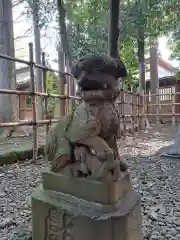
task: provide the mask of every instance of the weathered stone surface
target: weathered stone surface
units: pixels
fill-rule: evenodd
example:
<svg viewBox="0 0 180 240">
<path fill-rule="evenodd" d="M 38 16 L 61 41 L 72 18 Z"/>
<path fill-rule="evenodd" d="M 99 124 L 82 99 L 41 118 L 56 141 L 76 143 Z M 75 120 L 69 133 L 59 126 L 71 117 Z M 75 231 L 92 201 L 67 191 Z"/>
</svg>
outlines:
<svg viewBox="0 0 180 240">
<path fill-rule="evenodd" d="M 41 186 L 36 189 L 32 196 L 32 212 L 33 236 L 33 240 L 47 240 L 51 239 L 68 240 L 108 240 L 142 240 L 141 231 L 140 196 L 132 190 L 124 199 L 112 205 L 104 205 L 97 203 L 91 202 L 66 194 L 45 190 Z"/>
<path fill-rule="evenodd" d="M 32 159 L 33 153 L 33 149 L 32 147 L 28 148 L 25 148 L 24 145 L 21 149 L 18 148 L 15 150 L 11 148 L 11 150 L 6 152 L 2 154 L 1 152 L 0 157 L 0 166 L 12 164 L 17 162 L 18 161 L 24 161 L 28 159 Z M 40 146 L 39 148 L 38 146 L 38 156 L 44 154 L 44 146 Z"/>
<path fill-rule="evenodd" d="M 56 173 L 62 173 L 67 174 L 72 177 L 87 177 L 91 176 L 92 179 L 101 181 L 105 180 L 109 180 L 110 182 L 117 181 L 121 175 L 121 172 L 125 172 L 127 169 L 127 165 L 120 158 L 117 145 L 117 139 L 120 129 L 119 108 L 116 102 L 117 98 L 120 93 L 120 85 L 119 78 L 126 75 L 123 74 L 127 72 L 124 63 L 120 60 L 115 59 L 111 57 L 99 54 L 81 58 L 73 68 L 77 70 L 74 73 L 77 78 L 77 83 L 81 91 L 82 101 L 70 112 L 67 115 L 62 117 L 58 122 L 48 133 L 45 146 L 45 158 L 51 162 L 51 170 Z M 69 169 L 69 171 L 64 172 L 64 168 Z"/>
<path fill-rule="evenodd" d="M 46 139 L 45 152 L 45 158 L 51 162 L 51 170 L 45 170 L 42 174 L 42 185 L 37 188 L 32 196 L 32 214 L 33 240 L 141 240 L 141 224 L 140 195 L 133 191 L 126 163 L 122 162 L 120 157 L 116 140 L 120 125 L 118 107 L 116 103 L 116 99 L 120 92 L 118 79 L 121 75 L 120 73 L 124 67 L 117 63 L 117 59 L 113 59 L 109 57 L 91 56 L 82 65 L 82 60 L 79 62 L 81 66 L 80 73 L 79 86 L 82 91 L 82 103 L 66 116 L 60 119 L 56 126 L 50 130 Z M 87 70 L 87 62 L 90 68 Z M 94 88 L 88 88 L 94 84 Z M 102 66 L 96 61 L 101 62 Z M 92 69 L 93 64 L 96 68 Z"/>
<path fill-rule="evenodd" d="M 88 178 L 75 178 L 64 175 L 58 173 L 54 173 L 48 169 L 44 169 L 42 173 L 42 178 L 43 186 L 45 190 L 50 190 L 64 193 L 73 195 L 77 197 L 82 198 L 88 201 L 98 202 L 102 204 L 111 204 L 116 202 L 124 197 L 131 189 L 130 174 L 127 172 L 123 173 L 122 177 L 117 181 L 115 182 L 107 182 L 91 181 L 86 179 Z"/>
</svg>

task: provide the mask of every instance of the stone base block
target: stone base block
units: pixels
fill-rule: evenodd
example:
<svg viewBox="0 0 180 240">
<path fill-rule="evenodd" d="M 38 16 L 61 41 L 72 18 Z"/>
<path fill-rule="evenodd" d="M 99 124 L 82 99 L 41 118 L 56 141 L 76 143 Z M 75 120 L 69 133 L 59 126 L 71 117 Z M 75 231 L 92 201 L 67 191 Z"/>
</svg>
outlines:
<svg viewBox="0 0 180 240">
<path fill-rule="evenodd" d="M 124 197 L 128 192 L 132 190 L 132 187 L 129 172 L 125 172 L 120 179 L 116 182 L 101 182 L 88 180 L 85 178 L 77 178 L 71 177 L 58 173 L 54 173 L 52 172 L 48 169 L 44 169 L 42 172 L 42 179 L 43 187 L 45 190 L 49 190 L 63 193 L 72 195 L 76 197 L 82 198 L 88 201 L 91 201 L 103 204 L 112 204 L 118 201 Z"/>
<path fill-rule="evenodd" d="M 40 186 L 32 193 L 32 216 L 33 240 L 142 240 L 141 227 L 140 195 L 132 190 L 128 193 L 124 199 L 112 205 L 104 205 L 84 200 L 68 194 L 61 193 L 45 190 Z"/>
</svg>

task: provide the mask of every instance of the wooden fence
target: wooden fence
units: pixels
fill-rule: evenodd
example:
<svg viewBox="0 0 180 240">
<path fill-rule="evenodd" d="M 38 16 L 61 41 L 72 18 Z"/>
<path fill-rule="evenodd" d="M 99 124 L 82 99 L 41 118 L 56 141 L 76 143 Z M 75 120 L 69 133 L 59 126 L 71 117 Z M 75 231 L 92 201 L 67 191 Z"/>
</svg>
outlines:
<svg viewBox="0 0 180 240">
<path fill-rule="evenodd" d="M 30 71 L 31 91 L 25 91 L 13 89 L 0 89 L 0 94 L 6 94 L 15 95 L 18 97 L 18 101 L 20 101 L 20 96 L 32 96 L 32 120 L 25 121 L 7 122 L 0 122 L 0 127 L 4 128 L 7 127 L 28 126 L 32 126 L 33 130 L 33 160 L 37 160 L 38 148 L 38 127 L 42 125 L 46 125 L 46 135 L 49 127 L 53 123 L 57 123 L 60 119 L 47 119 L 47 100 L 49 97 L 57 99 L 57 98 L 61 101 L 80 101 L 80 97 L 57 94 L 48 94 L 46 91 L 46 72 L 51 71 L 57 73 L 59 77 L 63 77 L 67 78 L 71 76 L 72 77 L 70 73 L 63 73 L 57 70 L 50 68 L 45 65 L 45 55 L 46 54 L 42 53 L 42 65 L 39 65 L 34 62 L 33 49 L 33 44 L 29 42 L 29 61 L 27 61 L 12 57 L 6 55 L 0 54 L 0 58 L 6 59 L 7 60 L 25 64 L 29 67 Z M 121 130 L 119 136 L 124 138 L 129 130 L 134 137 L 136 131 L 138 131 L 143 128 L 144 115 L 144 111 L 143 98 L 140 94 L 126 91 L 125 89 L 121 89 L 119 97 L 117 101 L 119 112 Z M 38 68 L 42 70 L 42 73 L 44 92 L 36 92 L 35 73 L 35 68 Z M 40 96 L 44 99 L 45 110 L 45 114 L 44 119 L 37 119 L 37 97 Z"/>
<path fill-rule="evenodd" d="M 155 123 L 160 123 L 158 122 L 167 123 L 172 123 L 172 125 L 176 125 L 175 124 L 180 122 L 180 105 L 179 98 L 180 92 L 173 91 L 173 88 L 161 89 L 160 87 L 159 92 L 160 93 L 154 94 L 148 94 L 143 96 L 145 105 L 145 114 L 150 121 L 150 122 Z"/>
</svg>

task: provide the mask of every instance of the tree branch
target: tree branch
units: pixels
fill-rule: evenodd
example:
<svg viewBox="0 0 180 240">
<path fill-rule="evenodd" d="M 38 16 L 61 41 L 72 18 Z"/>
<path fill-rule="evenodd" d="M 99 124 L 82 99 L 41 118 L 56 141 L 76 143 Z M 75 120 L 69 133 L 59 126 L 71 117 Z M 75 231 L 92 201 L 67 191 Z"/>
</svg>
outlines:
<svg viewBox="0 0 180 240">
<path fill-rule="evenodd" d="M 23 12 L 12 22 L 16 23 L 18 19 L 19 19 L 23 16 L 27 14 L 24 12 Z"/>
<path fill-rule="evenodd" d="M 23 3 L 24 2 L 26 1 L 24 0 L 18 0 L 16 1 L 14 0 L 12 4 L 12 6 L 13 8 Z"/>
<path fill-rule="evenodd" d="M 14 40 L 18 40 L 22 38 L 28 37 L 28 32 L 29 34 L 32 29 L 32 27 L 31 27 L 27 30 L 26 31 L 22 36 L 17 36 L 19 37 L 14 38 Z"/>
</svg>

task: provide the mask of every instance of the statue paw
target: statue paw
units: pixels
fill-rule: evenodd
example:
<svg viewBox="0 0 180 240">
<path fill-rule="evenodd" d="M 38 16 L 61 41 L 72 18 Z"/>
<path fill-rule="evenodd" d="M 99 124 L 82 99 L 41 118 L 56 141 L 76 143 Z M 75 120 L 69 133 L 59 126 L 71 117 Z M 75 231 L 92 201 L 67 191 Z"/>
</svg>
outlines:
<svg viewBox="0 0 180 240">
<path fill-rule="evenodd" d="M 128 165 L 124 162 L 120 162 L 120 171 L 123 172 L 127 171 L 128 167 Z"/>
</svg>

